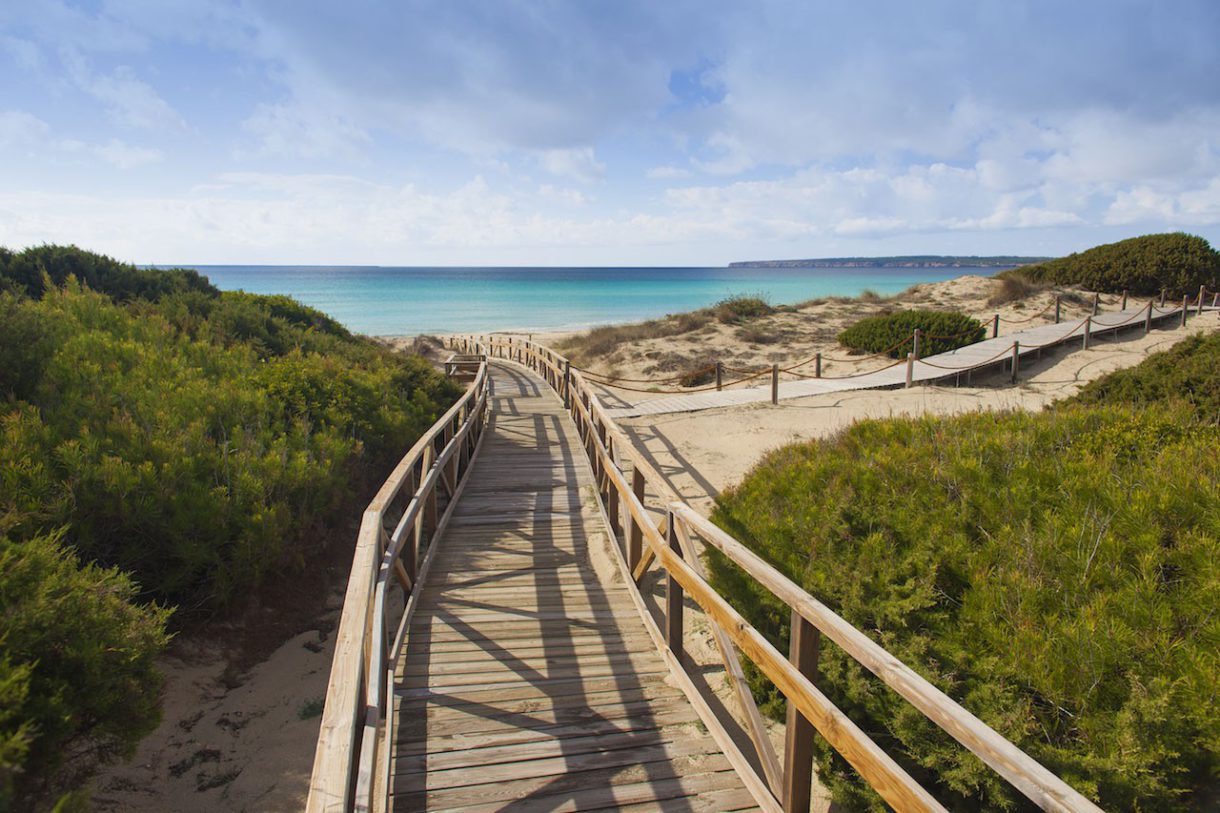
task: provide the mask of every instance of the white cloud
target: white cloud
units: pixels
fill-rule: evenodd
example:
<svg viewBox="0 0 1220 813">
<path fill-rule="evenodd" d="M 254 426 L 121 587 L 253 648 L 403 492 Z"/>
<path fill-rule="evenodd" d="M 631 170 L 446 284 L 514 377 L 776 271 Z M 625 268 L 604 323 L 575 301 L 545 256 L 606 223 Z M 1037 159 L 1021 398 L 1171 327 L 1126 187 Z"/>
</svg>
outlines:
<svg viewBox="0 0 1220 813">
<path fill-rule="evenodd" d="M 543 184 L 538 187 L 537 194 L 541 199 L 572 206 L 584 206 L 590 202 L 590 198 L 579 190 L 565 187 L 558 187 L 548 184 Z"/>
<path fill-rule="evenodd" d="M 122 125 L 135 128 L 155 130 L 183 130 L 187 126 L 178 112 L 149 85 L 137 77 L 129 66 L 120 66 L 108 75 L 93 72 L 81 56 L 69 53 L 65 55 L 65 61 L 70 75 L 79 88 L 103 104 L 114 121 Z"/>
<path fill-rule="evenodd" d="M 692 175 L 691 171 L 686 169 L 669 165 L 661 165 L 647 169 L 646 177 L 650 179 L 666 180 L 687 178 Z"/>
<path fill-rule="evenodd" d="M 340 156 L 347 157 L 358 155 L 359 149 L 371 142 L 369 135 L 341 114 L 332 112 L 327 108 L 306 108 L 296 104 L 260 105 L 244 126 L 260 138 L 265 152 L 276 155 L 315 158 Z"/>
<path fill-rule="evenodd" d="M 160 162 L 164 160 L 164 155 L 159 149 L 132 146 L 116 139 L 111 139 L 107 143 L 92 147 L 91 151 L 116 167 L 125 170 Z"/>
<path fill-rule="evenodd" d="M 592 147 L 583 147 L 579 148 L 542 150 L 538 155 L 539 164 L 547 173 L 585 183 L 591 183 L 600 179 L 604 176 L 606 169 L 605 165 L 598 161 Z"/>
<path fill-rule="evenodd" d="M 14 110 L 0 111 L 0 145 L 10 145 L 34 143 L 44 138 L 50 129 L 46 122 L 31 114 L 24 111 Z"/>
</svg>

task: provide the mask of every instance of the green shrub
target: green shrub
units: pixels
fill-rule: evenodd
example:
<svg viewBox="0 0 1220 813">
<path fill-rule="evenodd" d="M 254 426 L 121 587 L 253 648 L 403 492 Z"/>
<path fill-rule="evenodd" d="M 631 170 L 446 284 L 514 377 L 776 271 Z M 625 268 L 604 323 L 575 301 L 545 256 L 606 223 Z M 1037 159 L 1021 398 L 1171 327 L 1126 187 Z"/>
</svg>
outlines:
<svg viewBox="0 0 1220 813">
<path fill-rule="evenodd" d="M 1196 295 L 1201 284 L 1213 291 L 1220 289 L 1220 256 L 1204 238 L 1179 232 L 1142 236 L 1099 246 L 1077 254 L 1001 273 L 1000 277 L 1020 275 L 1032 281 L 1063 285 L 1079 285 L 1090 291 L 1119 292 L 1126 290 L 1135 295 L 1152 296 L 1166 290 L 1170 296 Z"/>
<path fill-rule="evenodd" d="M 1047 767 L 1107 809 L 1197 810 L 1220 765 L 1220 611 L 1220 430 L 1213 405 L 1220 344 L 1211 337 L 1143 363 L 1134 376 L 1118 374 L 1082 394 L 1080 401 L 1040 413 L 867 421 L 829 440 L 789 446 L 771 453 L 735 488 L 721 496 L 713 519 L 814 595 Z M 1009 809 L 1027 806 L 1016 791 L 833 645 L 821 652 L 819 688 L 951 809 Z M 722 557 L 708 558 L 713 582 L 776 646 L 786 649 L 788 610 Z M 880 809 L 880 802 L 844 762 L 819 742 L 820 777 L 844 804 Z M 1209 394 L 1183 402 L 1175 391 Z M 773 690 L 754 675 L 760 698 Z"/>
<path fill-rule="evenodd" d="M 1220 332 L 1187 337 L 1167 351 L 1152 355 L 1136 367 L 1120 370 L 1090 382 L 1071 400 L 1081 404 L 1118 403 L 1140 406 L 1181 400 L 1191 405 L 1202 421 L 1220 422 Z"/>
<path fill-rule="evenodd" d="M 15 254 L 0 250 L 0 807 L 79 809 L 85 800 L 78 788 L 97 762 L 126 753 L 156 721 L 159 680 L 150 664 L 164 644 L 167 610 L 135 602 L 152 597 L 179 605 L 176 624 L 226 607 L 255 591 L 267 574 L 297 567 L 339 528 L 346 530 L 369 489 L 461 391 L 418 357 L 399 355 L 288 298 L 217 292 L 193 272 L 142 271 L 77 249 L 48 246 Z"/>
<path fill-rule="evenodd" d="M 49 323 L 33 310 L 23 306 L 19 298 L 10 293 L 0 293 L 0 347 L 4 351 L 0 356 L 0 403 L 5 399 L 27 399 L 41 379 L 53 350 L 56 339 L 55 326 Z"/>
<path fill-rule="evenodd" d="M 985 336 L 985 328 L 979 321 L 960 313 L 925 310 L 904 310 L 860 320 L 840 333 L 838 337 L 840 344 L 852 350 L 870 353 L 888 352 L 891 358 L 904 358 L 911 349 L 911 339 L 916 328 L 921 330 L 920 356 L 924 357 L 948 351 L 980 341 Z"/>
<path fill-rule="evenodd" d="M 61 287 L 72 277 L 84 286 L 122 302 L 140 299 L 155 301 L 174 293 L 193 291 L 216 297 L 220 292 L 195 270 L 183 269 L 160 270 L 145 269 L 72 246 L 44 245 L 13 253 L 8 251 L 0 264 L 0 288 L 22 293 L 37 298 L 50 289 Z"/>
<path fill-rule="evenodd" d="M 130 570 L 153 596 L 192 607 L 219 608 L 286 559 L 295 561 L 319 548 L 319 529 L 338 522 L 367 485 L 383 476 L 388 463 L 432 423 L 458 390 L 419 358 L 400 356 L 363 342 L 353 344 L 344 358 L 292 349 L 267 358 L 263 345 L 190 338 L 157 314 L 114 305 L 97 293 L 69 290 L 47 292 L 41 301 L 24 301 L 18 311 L 57 328 L 61 337 L 28 398 L 32 406 L 12 409 L 1 423 L 6 454 L 0 461 L 0 529 L 26 534 L 70 524 L 73 544 L 88 558 Z M 239 302 L 243 314 L 276 320 L 252 298 Z"/>
<path fill-rule="evenodd" d="M 760 295 L 739 295 L 722 299 L 711 307 L 711 311 L 720 322 L 728 324 L 736 324 L 746 320 L 752 319 L 772 314 L 776 310 Z"/>
<path fill-rule="evenodd" d="M 6 809 L 5 800 L 21 800 L 20 808 L 29 809 L 35 797 L 47 802 L 76 782 L 97 763 L 130 755 L 140 737 L 152 730 L 158 722 L 161 678 L 153 661 L 166 643 L 165 624 L 169 612 L 151 605 L 136 603 L 138 587 L 119 570 L 81 564 L 55 533 L 18 542 L 0 536 L 0 714 L 0 809 Z"/>
</svg>

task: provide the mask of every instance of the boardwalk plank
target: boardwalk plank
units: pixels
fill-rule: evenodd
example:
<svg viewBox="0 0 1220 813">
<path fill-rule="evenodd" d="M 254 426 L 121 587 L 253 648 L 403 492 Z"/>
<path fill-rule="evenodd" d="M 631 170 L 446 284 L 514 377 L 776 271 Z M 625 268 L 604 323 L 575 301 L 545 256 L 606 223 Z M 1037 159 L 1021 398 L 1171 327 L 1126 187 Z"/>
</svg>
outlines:
<svg viewBox="0 0 1220 813">
<path fill-rule="evenodd" d="M 605 582 L 591 561 L 591 551 L 607 542 L 592 490 L 593 479 L 574 427 L 554 395 L 522 370 L 493 366 L 493 413 L 482 448 L 433 561 L 431 576 L 422 586 L 395 681 L 396 741 L 393 762 L 393 807 L 397 810 L 587 810 L 629 805 L 639 809 L 694 810 L 737 809 L 752 801 L 685 696 L 667 683 L 668 668 L 640 620 L 627 587 Z"/>
</svg>

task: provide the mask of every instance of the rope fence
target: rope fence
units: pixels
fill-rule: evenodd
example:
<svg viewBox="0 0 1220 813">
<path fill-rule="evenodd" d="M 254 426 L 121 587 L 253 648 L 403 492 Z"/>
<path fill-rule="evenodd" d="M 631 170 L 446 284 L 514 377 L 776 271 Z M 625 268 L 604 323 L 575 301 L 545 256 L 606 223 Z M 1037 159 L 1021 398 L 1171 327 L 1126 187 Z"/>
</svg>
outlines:
<svg viewBox="0 0 1220 813">
<path fill-rule="evenodd" d="M 832 356 L 820 352 L 782 368 L 777 364 L 761 368 L 738 368 L 715 362 L 681 374 L 660 378 L 636 378 L 603 374 L 570 364 L 570 369 L 586 377 L 591 383 L 619 391 L 655 395 L 680 395 L 717 391 L 745 384 L 770 375 L 775 389 L 782 375 L 791 380 L 845 380 L 865 377 L 905 363 L 911 365 L 915 360 L 938 370 L 957 373 L 988 366 L 1014 353 L 1012 344 L 987 360 L 956 366 L 938 364 L 919 357 L 920 341 L 955 341 L 974 334 L 977 328 L 949 335 L 923 334 L 918 330 L 882 350 L 864 355 L 844 357 Z M 1184 325 L 1189 311 L 1194 308 L 1196 316 L 1202 313 L 1206 299 L 1210 296 L 1212 308 L 1220 307 L 1220 292 L 1210 290 L 1203 284 L 1194 296 L 1184 295 L 1180 306 L 1165 309 L 1163 291 L 1158 305 L 1157 297 L 1150 298 L 1145 306 L 1125 321 L 1112 325 L 1094 326 L 1093 319 L 1099 312 L 1099 294 L 1094 296 L 1091 313 L 1074 325 L 1063 337 L 1038 345 L 1020 344 L 1018 351 L 1037 351 L 1061 344 L 1069 338 L 1082 333 L 1086 349 L 1092 335 L 1102 331 L 1117 331 L 1143 320 L 1150 323 L 1152 318 L 1163 319 L 1174 312 L 1181 313 Z M 890 356 L 908 345 L 914 347 L 906 356 L 883 366 L 836 376 L 823 374 L 822 365 L 828 363 L 852 364 Z M 1048 315 L 1053 309 L 1055 324 L 1059 323 L 1063 297 L 1057 297 L 1039 312 L 1023 319 L 1006 318 L 997 313 L 992 318 L 993 338 L 997 338 L 999 323 L 1026 324 Z M 714 373 L 716 382 L 698 386 L 671 388 L 682 381 L 696 379 Z M 1122 293 L 1121 310 L 1127 310 L 1128 293 Z M 816 364 L 814 375 L 797 371 Z M 737 377 L 731 380 L 721 380 L 726 373 Z M 523 343 L 532 346 L 532 339 Z"/>
</svg>

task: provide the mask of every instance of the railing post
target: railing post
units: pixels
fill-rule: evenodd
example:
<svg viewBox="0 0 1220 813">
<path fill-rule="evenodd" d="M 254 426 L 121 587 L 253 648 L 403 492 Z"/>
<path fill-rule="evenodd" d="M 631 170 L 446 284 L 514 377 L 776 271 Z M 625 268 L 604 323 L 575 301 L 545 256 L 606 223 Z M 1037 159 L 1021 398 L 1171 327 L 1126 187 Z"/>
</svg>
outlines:
<svg viewBox="0 0 1220 813">
<path fill-rule="evenodd" d="M 773 362 L 771 373 L 771 403 L 774 405 L 778 403 L 779 371 L 778 364 Z"/>
<path fill-rule="evenodd" d="M 1099 292 L 1095 292 L 1094 294 L 1092 306 L 1092 315 L 1097 315 L 1099 311 Z"/>
<path fill-rule="evenodd" d="M 905 384 L 906 388 L 910 388 L 913 383 L 913 376 L 914 354 L 913 352 L 909 352 L 907 357 L 906 374 Z"/>
<path fill-rule="evenodd" d="M 1198 296 L 1198 299 L 1196 315 L 1202 315 L 1204 306 L 1203 302 L 1206 289 L 1206 285 L 1200 285 Z"/>
<path fill-rule="evenodd" d="M 722 391 L 723 387 L 723 362 L 719 360 L 715 362 L 715 385 L 717 391 Z"/>
<path fill-rule="evenodd" d="M 921 332 L 920 328 L 915 328 L 913 332 L 912 341 L 912 351 L 916 359 L 920 358 Z"/>
<path fill-rule="evenodd" d="M 998 337 L 999 324 L 1000 318 L 998 313 L 993 316 L 993 323 L 992 338 Z"/>
<path fill-rule="evenodd" d="M 1086 316 L 1084 324 L 1084 329 L 1082 349 L 1088 349 L 1090 345 L 1091 331 L 1091 316 Z"/>
<path fill-rule="evenodd" d="M 815 355 L 815 378 L 822 378 L 822 353 L 818 351 Z"/>
<path fill-rule="evenodd" d="M 672 572 L 667 572 L 666 595 L 666 638 L 669 649 L 678 661 L 683 660 L 683 590 Z M 678 539 L 676 528 L 677 517 L 670 510 L 667 514 L 667 542 L 671 550 L 681 559 L 682 551 Z"/>
<path fill-rule="evenodd" d="M 1054 321 L 1057 325 L 1061 320 L 1061 296 L 1056 294 L 1055 301 L 1055 312 Z"/>
<path fill-rule="evenodd" d="M 619 493 L 612 477 L 606 476 L 606 512 L 610 522 L 615 544 L 617 547 L 622 528 Z M 609 466 L 615 466 L 613 438 L 606 447 Z"/>
<path fill-rule="evenodd" d="M 571 409 L 571 365 L 569 360 L 565 360 L 564 365 L 563 392 L 563 400 L 565 409 Z"/>
<path fill-rule="evenodd" d="M 808 813 L 811 802 L 811 787 L 813 776 L 813 749 L 815 729 L 792 702 L 787 702 L 784 782 L 782 803 L 785 813 Z M 812 682 L 817 683 L 817 668 L 819 652 L 820 634 L 812 624 L 794 610 L 791 617 L 790 632 L 790 661 L 800 673 Z"/>
<path fill-rule="evenodd" d="M 1144 331 L 1144 335 L 1147 336 L 1151 330 L 1153 313 L 1153 302 L 1150 300 L 1148 304 L 1145 318 Z"/>
<path fill-rule="evenodd" d="M 1167 292 L 1165 288 L 1161 289 L 1159 304 L 1157 307 L 1164 308 L 1166 297 Z"/>
<path fill-rule="evenodd" d="M 1011 373 L 1011 383 L 1015 384 L 1017 382 L 1019 362 L 1019 341 L 1014 340 L 1012 348 Z"/>
<path fill-rule="evenodd" d="M 1128 289 L 1123 289 L 1120 310 L 1124 311 L 1127 309 L 1128 299 Z"/>
<path fill-rule="evenodd" d="M 1217 306 L 1220 301 L 1220 292 L 1213 293 L 1213 299 L 1212 306 L 1214 310 Z"/>
<path fill-rule="evenodd" d="M 633 514 L 629 510 L 630 524 L 627 551 L 627 558 L 630 571 L 634 573 L 635 569 L 642 555 L 643 539 L 643 530 Z M 632 483 L 632 490 L 636 500 L 643 504 L 645 492 L 645 480 L 643 472 L 636 466 L 633 470 Z"/>
<path fill-rule="evenodd" d="M 1180 325 L 1184 328 L 1187 324 L 1187 319 L 1189 307 L 1189 296 L 1184 295 L 1182 300 L 1181 319 Z"/>
</svg>

